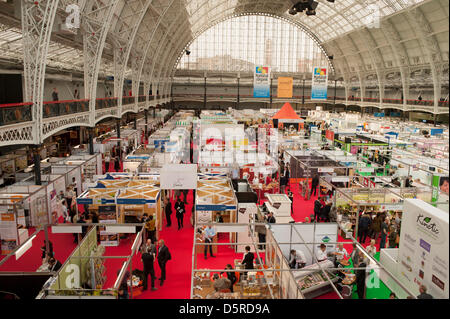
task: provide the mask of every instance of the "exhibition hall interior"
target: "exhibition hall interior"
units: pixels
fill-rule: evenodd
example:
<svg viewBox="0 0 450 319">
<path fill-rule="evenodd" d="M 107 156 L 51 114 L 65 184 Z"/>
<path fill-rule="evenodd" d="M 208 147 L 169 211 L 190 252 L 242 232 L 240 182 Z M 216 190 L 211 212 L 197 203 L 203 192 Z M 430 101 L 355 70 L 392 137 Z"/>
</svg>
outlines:
<svg viewBox="0 0 450 319">
<path fill-rule="evenodd" d="M 325 299 L 449 299 L 449 0 L 0 0 L 0 300 L 71 299 L 194 299 L 198 300 Z"/>
</svg>

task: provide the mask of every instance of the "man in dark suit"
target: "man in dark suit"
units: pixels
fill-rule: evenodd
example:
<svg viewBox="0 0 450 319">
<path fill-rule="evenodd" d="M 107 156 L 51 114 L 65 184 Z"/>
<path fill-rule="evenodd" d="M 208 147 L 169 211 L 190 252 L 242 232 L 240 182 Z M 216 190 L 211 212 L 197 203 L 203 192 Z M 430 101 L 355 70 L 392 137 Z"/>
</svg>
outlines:
<svg viewBox="0 0 450 319">
<path fill-rule="evenodd" d="M 166 265 L 167 261 L 171 259 L 171 255 L 168 249 L 165 245 L 164 240 L 161 239 L 159 242 L 158 256 L 157 257 L 159 266 L 161 270 L 160 285 L 161 286 L 163 286 L 163 284 L 166 279 Z"/>
<path fill-rule="evenodd" d="M 314 218 L 317 223 L 319 216 L 320 218 L 320 213 L 321 211 L 323 206 L 321 202 L 321 198 L 319 197 L 314 203 Z"/>
<path fill-rule="evenodd" d="M 241 263 L 243 264 L 245 269 L 254 269 L 253 262 L 253 261 L 255 257 L 253 253 L 251 252 L 250 251 L 250 246 L 246 246 L 245 249 L 246 253 L 245 251 L 244 257 Z M 244 272 L 243 275 L 246 276 L 247 276 L 247 272 Z"/>
<path fill-rule="evenodd" d="M 142 260 L 144 268 L 143 271 L 144 275 L 143 284 L 143 291 L 147 290 L 148 286 L 148 276 L 150 273 L 151 279 L 151 290 L 154 291 L 158 289 L 154 287 L 155 279 L 156 279 L 153 262 L 154 264 L 154 258 L 152 253 L 148 251 L 147 251 L 142 254 Z"/>
<path fill-rule="evenodd" d="M 355 271 L 356 279 L 357 290 L 358 298 L 360 299 L 364 299 L 364 295 L 366 276 L 366 271 L 367 270 L 363 269 L 361 270 L 357 270 Z M 364 260 L 364 256 L 360 256 L 358 265 L 356 267 L 360 268 L 364 268 L 367 266 Z"/>
<path fill-rule="evenodd" d="M 164 201 L 164 207 L 166 218 L 166 227 L 170 227 L 171 225 L 171 221 L 172 207 L 171 203 L 168 198 L 165 198 Z"/>
<path fill-rule="evenodd" d="M 311 189 L 311 191 L 310 196 L 312 196 L 313 192 L 315 197 L 317 193 L 317 188 L 319 185 L 319 176 L 316 174 L 315 174 L 312 180 Z"/>
<path fill-rule="evenodd" d="M 51 257 L 48 262 L 49 266 L 49 271 L 52 271 L 57 272 L 62 266 L 61 262 L 60 262 L 53 257 Z"/>
<path fill-rule="evenodd" d="M 177 199 L 177 201 L 175 204 L 176 217 L 178 222 L 178 229 L 179 231 L 182 227 L 183 229 L 183 219 L 185 211 L 185 204 L 181 200 L 179 196 Z"/>
</svg>

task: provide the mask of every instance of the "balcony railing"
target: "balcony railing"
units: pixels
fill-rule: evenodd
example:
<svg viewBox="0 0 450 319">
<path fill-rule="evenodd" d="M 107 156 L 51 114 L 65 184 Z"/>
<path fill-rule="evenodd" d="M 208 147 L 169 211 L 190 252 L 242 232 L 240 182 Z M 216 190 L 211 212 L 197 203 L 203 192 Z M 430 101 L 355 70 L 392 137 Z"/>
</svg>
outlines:
<svg viewBox="0 0 450 319">
<path fill-rule="evenodd" d="M 24 122 L 32 121 L 32 105 L 31 101 L 26 103 L 20 103 L 6 104 L 0 105 L 0 125 L 7 125 L 19 123 Z"/>
<path fill-rule="evenodd" d="M 109 98 L 102 98 L 96 99 L 96 101 L 95 106 L 96 110 L 109 108 L 116 107 L 118 104 L 118 99 L 115 97 L 111 97 Z"/>
<path fill-rule="evenodd" d="M 89 102 L 88 98 L 83 100 L 76 100 L 54 101 L 47 101 L 43 103 L 43 117 L 48 118 L 65 115 L 78 113 L 85 112 L 89 111 Z"/>
</svg>

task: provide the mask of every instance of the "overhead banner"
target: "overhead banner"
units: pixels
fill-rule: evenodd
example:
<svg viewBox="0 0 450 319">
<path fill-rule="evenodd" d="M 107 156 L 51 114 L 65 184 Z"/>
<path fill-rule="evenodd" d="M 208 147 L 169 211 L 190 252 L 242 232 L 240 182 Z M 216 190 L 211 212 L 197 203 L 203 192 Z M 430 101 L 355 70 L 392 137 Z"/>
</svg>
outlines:
<svg viewBox="0 0 450 319">
<path fill-rule="evenodd" d="M 328 75 L 327 68 L 315 67 L 314 66 L 312 77 L 311 100 L 327 100 L 327 89 Z"/>
<path fill-rule="evenodd" d="M 279 77 L 278 80 L 278 90 L 277 97 L 280 98 L 292 98 L 293 96 L 293 78 L 291 77 Z"/>
<path fill-rule="evenodd" d="M 449 228 L 448 223 L 449 219 L 448 214 L 418 199 L 405 199 L 403 210 L 408 214 L 403 214 L 398 257 L 398 272 L 400 275 L 398 279 L 414 293 L 419 295 L 419 286 L 422 284 L 428 288 L 426 292 L 430 294 L 436 299 L 449 298 L 448 281 L 449 251 L 448 233 Z"/>
<path fill-rule="evenodd" d="M 256 66 L 255 68 L 254 79 L 254 88 L 253 92 L 255 98 L 270 98 L 270 68 L 268 67 L 260 66 Z"/>
<path fill-rule="evenodd" d="M 197 164 L 165 164 L 162 168 L 160 172 L 160 185 L 161 189 L 197 189 Z"/>
</svg>

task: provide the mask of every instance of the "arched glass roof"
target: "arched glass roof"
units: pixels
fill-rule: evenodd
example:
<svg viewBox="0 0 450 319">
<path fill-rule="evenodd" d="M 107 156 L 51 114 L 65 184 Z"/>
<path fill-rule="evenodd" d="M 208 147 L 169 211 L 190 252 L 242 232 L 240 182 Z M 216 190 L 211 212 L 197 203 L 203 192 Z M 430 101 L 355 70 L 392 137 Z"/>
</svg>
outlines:
<svg viewBox="0 0 450 319">
<path fill-rule="evenodd" d="M 273 72 L 289 72 L 304 73 L 311 72 L 313 66 L 328 66 L 328 60 L 324 51 L 308 34 L 292 24 L 274 17 L 258 15 L 256 16 L 245 16 L 235 17 L 219 23 L 203 33 L 188 47 L 189 55 L 184 54 L 178 65 L 178 69 L 203 70 L 208 71 L 253 72 L 255 65 L 271 66 Z"/>
</svg>

